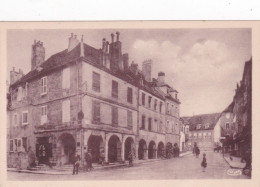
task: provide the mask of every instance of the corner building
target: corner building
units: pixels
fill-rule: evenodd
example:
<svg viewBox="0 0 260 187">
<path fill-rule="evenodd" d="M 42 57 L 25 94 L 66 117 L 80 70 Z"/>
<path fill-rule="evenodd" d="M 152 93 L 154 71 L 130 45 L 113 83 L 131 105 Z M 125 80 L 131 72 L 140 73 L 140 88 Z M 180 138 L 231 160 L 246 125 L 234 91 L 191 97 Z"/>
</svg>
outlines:
<svg viewBox="0 0 260 187">
<path fill-rule="evenodd" d="M 178 105 L 177 92 L 175 99 L 171 98 L 169 89 L 164 95 L 157 80 L 146 76 L 151 74 L 150 66 L 146 71 L 138 69 L 138 65 L 133 63 L 129 66 L 128 54 L 122 54 L 121 48 L 122 44 L 119 40 L 119 32 L 116 32 L 116 40 L 111 33 L 111 44 L 103 38 L 101 49 L 96 49 L 83 42 L 83 35 L 80 42 L 73 33 L 69 39 L 68 48 L 56 54 L 45 60 L 45 49 L 42 42 L 35 42 L 32 47 L 31 71 L 25 75 L 20 69 L 17 73 L 14 68 L 10 73 L 11 82 L 9 90 L 11 96 L 9 137 L 8 144 L 9 163 L 16 159 L 19 152 L 27 152 L 30 147 L 36 154 L 37 160 L 43 164 L 50 164 L 59 166 L 72 163 L 72 155 L 77 154 L 83 158 L 86 151 L 91 151 L 93 158 L 93 162 L 99 162 L 100 153 L 104 153 L 106 162 L 120 162 L 128 159 L 128 152 L 134 151 L 137 159 L 152 159 L 162 156 L 167 142 L 179 144 L 178 136 L 179 130 L 174 131 L 176 138 L 166 138 L 165 125 L 165 101 L 168 97 Z M 167 118 L 178 129 L 177 122 Z M 179 107 L 175 109 L 179 112 Z"/>
</svg>

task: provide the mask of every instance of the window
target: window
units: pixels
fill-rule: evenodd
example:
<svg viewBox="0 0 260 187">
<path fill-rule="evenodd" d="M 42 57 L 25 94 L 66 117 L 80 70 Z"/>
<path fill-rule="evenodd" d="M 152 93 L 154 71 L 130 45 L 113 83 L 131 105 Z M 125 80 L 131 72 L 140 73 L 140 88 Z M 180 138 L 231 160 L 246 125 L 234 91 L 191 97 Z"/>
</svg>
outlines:
<svg viewBox="0 0 260 187">
<path fill-rule="evenodd" d="M 202 137 L 202 133 L 198 133 L 199 138 L 201 138 Z"/>
<path fill-rule="evenodd" d="M 231 125 L 231 129 L 234 130 L 234 125 Z"/>
<path fill-rule="evenodd" d="M 28 124 L 28 111 L 24 111 L 22 114 L 22 125 L 24 125 Z"/>
<path fill-rule="evenodd" d="M 23 152 L 27 152 L 27 148 L 28 150 L 27 146 L 28 148 L 27 144 L 28 145 L 27 141 L 27 137 L 23 137 L 22 140 L 22 150 Z"/>
<path fill-rule="evenodd" d="M 100 74 L 99 74 L 95 72 L 93 72 L 92 77 L 93 78 L 92 82 L 93 80 L 92 85 L 92 89 L 97 92 L 100 92 Z"/>
<path fill-rule="evenodd" d="M 11 153 L 12 152 L 14 151 L 14 140 L 10 140 L 10 144 L 9 147 L 10 145 L 9 149 Z"/>
<path fill-rule="evenodd" d="M 142 103 L 143 107 L 145 104 L 145 95 L 146 94 L 142 93 Z"/>
<path fill-rule="evenodd" d="M 118 98 L 118 82 L 117 82 L 113 80 L 112 81 L 112 97 L 117 98 Z"/>
<path fill-rule="evenodd" d="M 96 122 L 100 122 L 100 103 L 96 101 L 93 101 L 92 106 L 93 115 L 92 117 L 94 124 Z"/>
<path fill-rule="evenodd" d="M 45 124 L 46 122 L 47 124 L 47 106 L 42 106 L 41 109 L 41 125 Z"/>
<path fill-rule="evenodd" d="M 160 103 L 160 113 L 162 113 L 162 107 L 163 103 L 161 101 Z"/>
<path fill-rule="evenodd" d="M 154 121 L 154 122 L 155 129 L 158 133 L 159 131 L 158 122 L 157 124 L 158 120 L 156 118 Z"/>
<path fill-rule="evenodd" d="M 148 118 L 148 130 L 151 131 L 152 131 L 152 118 Z"/>
<path fill-rule="evenodd" d="M 127 94 L 127 101 L 130 103 L 132 103 L 133 97 L 133 92 L 132 88 L 128 87 Z"/>
<path fill-rule="evenodd" d="M 211 132 L 208 132 L 208 136 L 211 136 Z"/>
<path fill-rule="evenodd" d="M 150 95 L 148 98 L 148 107 L 151 108 L 151 104 L 152 98 Z"/>
<path fill-rule="evenodd" d="M 131 111 L 127 111 L 127 126 L 131 128 L 133 127 L 132 113 Z"/>
<path fill-rule="evenodd" d="M 14 142 L 14 151 L 17 151 L 17 146 L 18 148 L 17 142 L 18 144 L 17 139 L 15 139 Z"/>
<path fill-rule="evenodd" d="M 189 133 L 189 137 L 193 136 L 191 135 L 193 134 Z"/>
<path fill-rule="evenodd" d="M 156 112 L 157 108 L 157 100 L 155 98 L 154 103 L 154 109 Z"/>
<path fill-rule="evenodd" d="M 66 100 L 62 102 L 62 121 L 63 123 L 67 122 L 70 122 L 70 100 Z"/>
<path fill-rule="evenodd" d="M 45 76 L 46 77 L 42 77 L 41 80 L 41 95 L 47 94 L 47 77 Z"/>
<path fill-rule="evenodd" d="M 198 124 L 196 127 L 196 129 L 200 129 L 201 128 L 201 124 Z"/>
<path fill-rule="evenodd" d="M 159 131 L 160 132 L 162 133 L 163 131 L 163 122 L 161 121 L 160 120 Z"/>
<path fill-rule="evenodd" d="M 226 129 L 229 129 L 230 125 L 229 127 L 229 123 L 226 123 Z"/>
<path fill-rule="evenodd" d="M 209 128 L 209 124 L 205 124 L 205 129 Z"/>
<path fill-rule="evenodd" d="M 65 89 L 70 89 L 70 69 L 68 66 L 66 69 L 65 67 L 62 71 L 62 88 Z"/>
<path fill-rule="evenodd" d="M 197 133 L 195 133 L 192 135 L 196 137 L 197 135 Z"/>
<path fill-rule="evenodd" d="M 14 126 L 18 126 L 18 122 L 19 124 L 18 119 L 18 114 L 15 113 L 13 117 L 13 124 Z"/>
<path fill-rule="evenodd" d="M 19 88 L 18 86 L 18 90 L 17 101 L 21 101 L 22 99 L 23 94 L 23 90 L 21 86 Z"/>
<path fill-rule="evenodd" d="M 170 123 L 167 119 L 166 126 L 166 132 L 169 132 L 170 130 Z"/>
<path fill-rule="evenodd" d="M 116 107 L 112 107 L 112 124 L 113 126 L 117 126 L 118 124 L 118 108 Z"/>
<path fill-rule="evenodd" d="M 206 137 L 207 133 L 205 132 L 203 133 L 204 139 Z"/>
<path fill-rule="evenodd" d="M 141 129 L 145 129 L 145 117 L 146 116 L 142 115 L 142 124 Z"/>
<path fill-rule="evenodd" d="M 17 139 L 17 151 L 20 152 L 22 151 L 22 140 L 21 139 Z"/>
</svg>

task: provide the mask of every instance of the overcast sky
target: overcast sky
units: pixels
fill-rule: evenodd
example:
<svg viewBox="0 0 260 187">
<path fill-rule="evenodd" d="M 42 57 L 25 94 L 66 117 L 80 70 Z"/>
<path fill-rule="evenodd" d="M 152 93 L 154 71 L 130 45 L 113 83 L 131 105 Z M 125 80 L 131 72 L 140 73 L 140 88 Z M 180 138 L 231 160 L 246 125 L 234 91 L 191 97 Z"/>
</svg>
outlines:
<svg viewBox="0 0 260 187">
<path fill-rule="evenodd" d="M 148 59 L 153 59 L 153 77 L 156 78 L 159 71 L 164 71 L 166 75 L 166 81 L 172 86 L 179 91 L 179 98 L 181 102 L 181 116 L 209 113 L 216 112 L 220 112 L 230 104 L 235 93 L 236 83 L 240 81 L 242 77 L 244 62 L 250 59 L 251 55 L 251 29 L 161 29 L 143 30 L 132 29 L 128 30 L 119 30 L 123 53 L 129 53 L 130 62 L 134 61 L 139 64 L 140 69 L 143 60 Z M 46 59 L 52 55 L 67 48 L 68 46 L 68 38 L 72 32 L 78 35 L 79 39 L 84 34 L 84 42 L 96 48 L 101 48 L 103 37 L 111 41 L 110 33 L 118 31 L 116 29 L 104 30 L 9 30 L 7 34 L 7 42 L 8 72 L 14 67 L 22 69 L 24 73 L 28 73 L 31 68 L 31 47 L 35 39 L 43 42 L 46 53 Z M 8 74 L 7 80 L 10 79 Z"/>
</svg>

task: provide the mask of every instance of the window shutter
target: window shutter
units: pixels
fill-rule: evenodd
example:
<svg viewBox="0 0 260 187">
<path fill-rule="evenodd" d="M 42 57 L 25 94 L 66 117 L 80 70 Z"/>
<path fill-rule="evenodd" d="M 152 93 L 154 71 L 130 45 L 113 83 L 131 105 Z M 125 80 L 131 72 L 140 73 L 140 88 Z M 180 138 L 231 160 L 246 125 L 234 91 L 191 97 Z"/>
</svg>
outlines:
<svg viewBox="0 0 260 187">
<path fill-rule="evenodd" d="M 112 107 L 112 125 L 117 126 L 118 124 L 118 108 L 116 107 Z"/>
</svg>

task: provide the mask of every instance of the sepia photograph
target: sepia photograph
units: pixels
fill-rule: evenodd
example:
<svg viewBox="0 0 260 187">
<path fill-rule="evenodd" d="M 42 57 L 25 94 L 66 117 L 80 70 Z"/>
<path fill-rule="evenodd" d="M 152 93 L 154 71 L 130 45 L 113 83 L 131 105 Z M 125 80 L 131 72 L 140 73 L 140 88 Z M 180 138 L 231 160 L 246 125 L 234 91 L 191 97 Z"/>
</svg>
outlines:
<svg viewBox="0 0 260 187">
<path fill-rule="evenodd" d="M 6 163 L 7 181 L 40 181 L 139 180 L 214 179 L 237 179 L 250 180 L 253 172 L 252 161 L 252 62 L 252 29 L 248 27 L 232 28 L 199 28 L 174 27 L 168 28 L 137 28 L 127 27 L 127 22 L 125 27 L 83 28 L 29 28 L 23 29 L 14 27 L 6 30 L 6 150 Z"/>
</svg>

